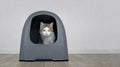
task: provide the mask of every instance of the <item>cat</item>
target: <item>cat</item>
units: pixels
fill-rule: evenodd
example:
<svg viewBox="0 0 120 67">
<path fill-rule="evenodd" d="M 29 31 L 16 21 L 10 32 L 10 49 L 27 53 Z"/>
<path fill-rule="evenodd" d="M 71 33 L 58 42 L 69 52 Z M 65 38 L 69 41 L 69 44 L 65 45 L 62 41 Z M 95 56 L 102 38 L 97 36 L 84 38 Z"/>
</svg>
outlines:
<svg viewBox="0 0 120 67">
<path fill-rule="evenodd" d="M 41 38 L 43 42 L 43 44 L 53 44 L 55 39 L 55 37 L 53 27 L 53 22 L 52 22 L 49 24 L 41 22 L 40 23 L 40 32 L 39 30 L 41 37 Z"/>
</svg>

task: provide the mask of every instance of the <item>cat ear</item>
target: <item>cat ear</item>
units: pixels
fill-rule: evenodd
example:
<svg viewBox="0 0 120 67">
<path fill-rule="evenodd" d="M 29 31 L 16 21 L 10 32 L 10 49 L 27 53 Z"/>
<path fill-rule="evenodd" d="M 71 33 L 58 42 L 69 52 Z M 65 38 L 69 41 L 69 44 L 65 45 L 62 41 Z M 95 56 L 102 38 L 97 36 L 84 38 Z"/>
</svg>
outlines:
<svg viewBox="0 0 120 67">
<path fill-rule="evenodd" d="M 50 26 L 53 27 L 53 22 L 52 23 L 51 21 Z"/>
<path fill-rule="evenodd" d="M 40 28 L 41 30 L 44 26 L 44 23 L 42 22 L 40 22 Z"/>
<path fill-rule="evenodd" d="M 40 22 L 40 25 L 43 26 L 45 24 L 42 22 Z"/>
</svg>

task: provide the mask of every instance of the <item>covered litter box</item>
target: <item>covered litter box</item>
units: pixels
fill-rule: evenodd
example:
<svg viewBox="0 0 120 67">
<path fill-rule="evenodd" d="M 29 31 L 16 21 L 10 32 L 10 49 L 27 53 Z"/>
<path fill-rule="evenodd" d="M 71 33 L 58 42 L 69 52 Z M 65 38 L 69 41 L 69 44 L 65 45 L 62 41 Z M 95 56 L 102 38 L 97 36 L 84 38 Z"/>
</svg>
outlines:
<svg viewBox="0 0 120 67">
<path fill-rule="evenodd" d="M 45 11 L 40 11 L 36 12 L 32 14 L 28 17 L 26 21 L 23 29 L 21 41 L 20 54 L 20 59 L 18 60 L 23 61 L 42 61 L 46 60 L 47 62 L 47 60 L 60 61 L 67 61 L 68 59 L 68 55 L 67 44 L 65 30 L 62 22 L 60 18 L 55 14 L 51 12 Z M 46 23 L 53 22 L 54 22 L 53 31 L 54 29 L 55 36 L 55 40 L 53 44 L 43 44 L 41 37 L 39 33 L 40 22 L 42 21 Z"/>
</svg>

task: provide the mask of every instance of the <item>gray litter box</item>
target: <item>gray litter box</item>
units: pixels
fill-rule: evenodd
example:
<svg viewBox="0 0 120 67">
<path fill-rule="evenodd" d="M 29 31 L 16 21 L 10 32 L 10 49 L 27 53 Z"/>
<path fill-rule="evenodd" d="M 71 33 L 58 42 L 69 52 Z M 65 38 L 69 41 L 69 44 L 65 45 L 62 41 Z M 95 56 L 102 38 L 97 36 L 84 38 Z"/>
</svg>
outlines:
<svg viewBox="0 0 120 67">
<path fill-rule="evenodd" d="M 67 44 L 65 30 L 62 22 L 60 18 L 55 14 L 51 12 L 45 11 L 40 11 L 36 12 L 30 15 L 27 19 L 24 26 L 22 34 L 21 43 L 20 52 L 20 56 L 19 60 L 22 61 L 68 61 L 68 55 Z M 48 23 L 52 21 L 54 22 L 54 26 L 53 27 L 55 34 L 55 42 L 52 44 L 43 44 L 41 37 L 39 33 L 40 21 L 42 21 L 46 23 Z"/>
</svg>

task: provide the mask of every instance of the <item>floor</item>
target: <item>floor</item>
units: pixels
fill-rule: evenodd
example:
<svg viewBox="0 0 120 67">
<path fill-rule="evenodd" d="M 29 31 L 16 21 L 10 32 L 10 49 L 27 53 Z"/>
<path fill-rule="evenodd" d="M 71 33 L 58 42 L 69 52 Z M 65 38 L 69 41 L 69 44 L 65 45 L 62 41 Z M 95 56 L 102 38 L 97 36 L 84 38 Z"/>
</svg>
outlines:
<svg viewBox="0 0 120 67">
<path fill-rule="evenodd" d="M 36 62 L 19 62 L 19 55 L 15 54 L 0 54 L 0 67 L 120 67 L 120 54 L 70 54 L 69 57 L 69 61 L 54 62 L 52 61 Z"/>
</svg>

